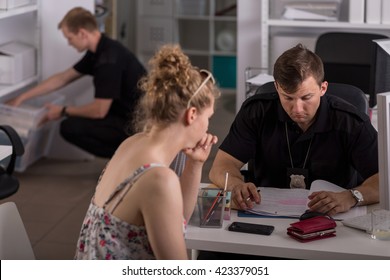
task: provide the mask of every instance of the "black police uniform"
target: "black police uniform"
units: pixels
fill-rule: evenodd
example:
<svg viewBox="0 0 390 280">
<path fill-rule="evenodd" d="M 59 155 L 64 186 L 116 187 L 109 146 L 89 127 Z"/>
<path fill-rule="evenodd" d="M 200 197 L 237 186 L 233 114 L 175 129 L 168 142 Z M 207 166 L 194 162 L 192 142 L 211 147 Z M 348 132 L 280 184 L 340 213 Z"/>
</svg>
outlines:
<svg viewBox="0 0 390 280">
<path fill-rule="evenodd" d="M 338 97 L 327 95 L 322 96 L 315 121 L 305 133 L 291 119 L 282 107 L 277 93 L 268 93 L 253 96 L 244 102 L 220 148 L 222 150 L 244 163 L 254 158 L 254 182 L 257 186 L 290 188 L 289 170 L 293 167 L 307 170 L 308 174 L 306 188 L 310 188 L 311 182 L 318 179 L 326 180 L 345 188 L 352 188 L 361 184 L 364 180 L 378 172 L 378 153 L 377 132 L 371 124 L 369 117 Z M 290 153 L 288 147 L 287 141 L 289 141 Z"/>
<path fill-rule="evenodd" d="M 60 132 L 63 137 L 69 142 L 95 155 L 103 157 L 110 158 L 123 140 L 125 140 L 132 133 L 130 125 L 134 108 L 141 94 L 137 87 L 138 80 L 146 74 L 146 70 L 136 57 L 131 52 L 118 42 L 109 38 L 102 34 L 95 53 L 87 51 L 83 58 L 74 65 L 74 69 L 79 73 L 93 76 L 93 82 L 95 89 L 95 98 L 112 99 L 113 101 L 106 117 L 102 119 L 96 119 L 77 117 L 69 117 L 61 123 Z"/>
</svg>

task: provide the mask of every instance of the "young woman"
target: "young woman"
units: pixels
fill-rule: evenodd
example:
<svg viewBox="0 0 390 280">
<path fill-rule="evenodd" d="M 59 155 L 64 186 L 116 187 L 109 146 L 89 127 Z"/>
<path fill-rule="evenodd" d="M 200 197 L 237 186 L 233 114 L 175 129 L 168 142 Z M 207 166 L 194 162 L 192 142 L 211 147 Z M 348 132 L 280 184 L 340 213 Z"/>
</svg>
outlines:
<svg viewBox="0 0 390 280">
<path fill-rule="evenodd" d="M 130 137 L 121 144 L 101 176 L 83 224 L 77 246 L 76 259 L 187 259 L 184 237 L 185 226 L 193 211 L 200 183 L 202 167 L 210 152 L 211 146 L 217 142 L 217 138 L 207 132 L 210 117 L 213 115 L 214 99 L 220 94 L 214 83 L 213 75 L 205 70 L 200 70 L 191 65 L 189 59 L 178 46 L 168 45 L 162 47 L 150 61 L 150 74 L 142 80 L 140 85 L 145 94 L 139 103 L 138 122 L 143 131 Z M 180 151 L 184 151 L 187 157 L 185 167 L 180 179 L 168 166 Z"/>
</svg>

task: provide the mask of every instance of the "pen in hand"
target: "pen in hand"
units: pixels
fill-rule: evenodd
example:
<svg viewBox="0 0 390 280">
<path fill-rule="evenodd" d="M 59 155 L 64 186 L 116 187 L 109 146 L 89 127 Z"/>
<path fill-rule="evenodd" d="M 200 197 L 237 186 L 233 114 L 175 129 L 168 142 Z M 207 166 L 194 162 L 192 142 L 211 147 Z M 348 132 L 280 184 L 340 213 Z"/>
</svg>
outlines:
<svg viewBox="0 0 390 280">
<path fill-rule="evenodd" d="M 252 200 L 253 202 L 254 198 L 252 194 L 245 200 L 248 201 Z M 257 189 L 257 192 L 260 193 L 260 189 Z"/>
</svg>

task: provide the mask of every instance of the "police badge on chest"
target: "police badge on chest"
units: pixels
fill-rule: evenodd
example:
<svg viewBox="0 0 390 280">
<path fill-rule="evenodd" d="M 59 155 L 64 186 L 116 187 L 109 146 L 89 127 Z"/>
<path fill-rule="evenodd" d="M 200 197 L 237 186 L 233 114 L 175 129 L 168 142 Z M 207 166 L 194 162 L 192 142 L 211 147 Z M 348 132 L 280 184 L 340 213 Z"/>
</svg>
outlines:
<svg viewBox="0 0 390 280">
<path fill-rule="evenodd" d="M 299 168 L 287 168 L 287 182 L 289 182 L 289 185 L 291 189 L 305 189 L 308 185 L 308 183 L 309 173 L 307 169 Z"/>
</svg>

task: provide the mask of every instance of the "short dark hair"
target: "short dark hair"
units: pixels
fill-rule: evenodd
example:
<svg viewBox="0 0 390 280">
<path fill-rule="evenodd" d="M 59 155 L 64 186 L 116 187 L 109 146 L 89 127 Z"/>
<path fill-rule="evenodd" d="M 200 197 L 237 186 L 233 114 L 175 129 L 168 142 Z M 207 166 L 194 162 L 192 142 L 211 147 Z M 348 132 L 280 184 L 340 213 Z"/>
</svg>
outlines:
<svg viewBox="0 0 390 280">
<path fill-rule="evenodd" d="M 67 12 L 67 13 L 64 17 L 59 23 L 58 25 L 58 29 L 60 29 L 65 26 L 67 27 L 70 32 L 75 33 L 76 33 L 82 28 L 92 32 L 93 31 L 98 30 L 98 27 L 97 22 L 95 17 L 90 11 L 85 9 L 81 7 L 76 7 Z"/>
<path fill-rule="evenodd" d="M 289 93 L 295 92 L 301 83 L 306 79 L 311 76 L 316 80 L 319 86 L 324 80 L 324 70 L 323 63 L 320 57 L 301 44 L 299 44 L 284 52 L 276 61 L 274 65 L 273 75 L 275 80 L 282 89 Z"/>
</svg>

